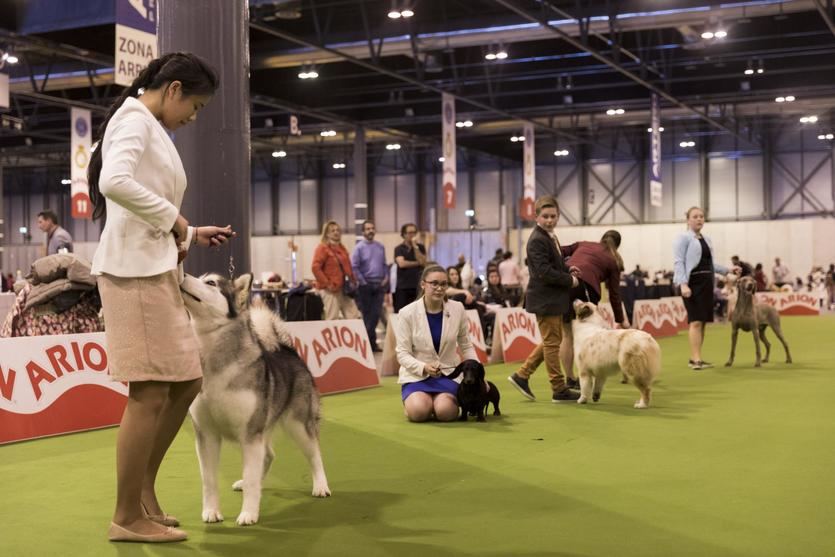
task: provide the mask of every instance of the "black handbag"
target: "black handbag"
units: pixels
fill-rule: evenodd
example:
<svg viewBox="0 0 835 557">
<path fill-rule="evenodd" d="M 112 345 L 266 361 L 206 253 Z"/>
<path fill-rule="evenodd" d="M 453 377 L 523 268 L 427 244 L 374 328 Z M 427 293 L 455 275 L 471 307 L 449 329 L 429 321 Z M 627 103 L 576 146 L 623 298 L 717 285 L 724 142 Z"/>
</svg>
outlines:
<svg viewBox="0 0 835 557">
<path fill-rule="evenodd" d="M 358 289 L 358 284 L 345 270 L 337 254 L 334 252 L 333 248 L 329 248 L 336 259 L 339 266 L 343 274 L 342 294 L 346 296 L 352 298 L 356 297 Z"/>
</svg>

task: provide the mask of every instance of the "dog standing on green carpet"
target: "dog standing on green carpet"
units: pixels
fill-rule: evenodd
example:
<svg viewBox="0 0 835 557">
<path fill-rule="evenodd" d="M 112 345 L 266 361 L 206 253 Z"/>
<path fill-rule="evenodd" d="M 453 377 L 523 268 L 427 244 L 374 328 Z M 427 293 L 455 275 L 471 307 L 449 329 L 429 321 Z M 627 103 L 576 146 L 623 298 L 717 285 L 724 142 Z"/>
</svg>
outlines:
<svg viewBox="0 0 835 557">
<path fill-rule="evenodd" d="M 765 337 L 765 329 L 770 326 L 782 344 L 786 354 L 786 363 L 792 363 L 789 347 L 782 333 L 779 314 L 777 309 L 767 304 L 755 303 L 756 282 L 751 276 L 744 276 L 737 281 L 738 298 L 731 318 L 732 330 L 732 338 L 731 353 L 725 366 L 729 367 L 733 365 L 739 329 L 753 333 L 756 354 L 755 367 L 761 367 L 761 362 L 769 362 L 771 345 Z M 765 358 L 761 358 L 760 339 L 765 344 L 766 350 Z"/>
</svg>

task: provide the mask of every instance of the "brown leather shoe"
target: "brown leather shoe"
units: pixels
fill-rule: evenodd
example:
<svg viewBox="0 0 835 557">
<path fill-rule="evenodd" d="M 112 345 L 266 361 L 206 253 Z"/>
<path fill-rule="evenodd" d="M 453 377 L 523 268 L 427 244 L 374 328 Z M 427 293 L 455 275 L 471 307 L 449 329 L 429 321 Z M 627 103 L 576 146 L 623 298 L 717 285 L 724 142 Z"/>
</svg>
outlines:
<svg viewBox="0 0 835 557">
<path fill-rule="evenodd" d="M 176 527 L 180 525 L 180 524 L 177 518 L 171 515 L 166 514 L 158 515 L 153 515 L 148 513 L 147 509 L 143 503 L 140 503 L 144 516 L 150 520 L 159 524 L 170 527 Z"/>
<path fill-rule="evenodd" d="M 187 534 L 185 531 L 169 527 L 162 532 L 157 534 L 140 534 L 129 530 L 112 522 L 108 534 L 108 540 L 112 542 L 129 542 L 152 543 L 162 543 L 183 541 L 187 539 Z"/>
</svg>

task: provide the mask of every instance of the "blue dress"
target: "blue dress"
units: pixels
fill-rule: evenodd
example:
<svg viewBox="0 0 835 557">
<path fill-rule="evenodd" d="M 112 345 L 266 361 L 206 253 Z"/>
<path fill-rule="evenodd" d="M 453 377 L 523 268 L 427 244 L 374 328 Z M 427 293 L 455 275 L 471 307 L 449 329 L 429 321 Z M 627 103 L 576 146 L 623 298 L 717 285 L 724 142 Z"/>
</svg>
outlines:
<svg viewBox="0 0 835 557">
<path fill-rule="evenodd" d="M 438 393 L 449 393 L 456 397 L 459 384 L 443 375 L 437 377 L 429 377 L 417 382 L 403 384 L 401 390 L 402 400 L 405 400 L 410 395 L 415 392 Z M 436 313 L 426 313 L 434 347 L 437 354 L 440 350 L 440 347 L 443 324 L 443 312 Z"/>
</svg>

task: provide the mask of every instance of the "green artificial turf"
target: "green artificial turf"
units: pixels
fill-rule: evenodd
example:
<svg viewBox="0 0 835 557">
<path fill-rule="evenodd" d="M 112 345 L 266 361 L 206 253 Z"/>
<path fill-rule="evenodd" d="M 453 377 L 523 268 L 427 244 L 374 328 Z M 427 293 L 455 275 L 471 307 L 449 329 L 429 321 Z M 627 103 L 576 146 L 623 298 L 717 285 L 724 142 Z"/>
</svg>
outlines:
<svg viewBox="0 0 835 557">
<path fill-rule="evenodd" d="M 633 410 L 636 389 L 610 380 L 599 405 L 550 404 L 544 368 L 531 379 L 538 402 L 526 402 L 505 380 L 516 365 L 490 366 L 487 376 L 501 388 L 503 416 L 484 423 L 410 424 L 404 420 L 395 378 L 384 378 L 383 387 L 324 398 L 321 446 L 333 497 L 323 500 L 310 497 L 311 480 L 301 454 L 277 433 L 277 460 L 265 484 L 259 525 L 242 528 L 234 525 L 241 498 L 228 487 L 239 477 L 240 451 L 226 444 L 221 470 L 223 524 L 205 525 L 200 520 L 200 479 L 190 423 L 186 423 L 163 465 L 158 490 L 166 511 L 179 517 L 191 538 L 185 543 L 166 545 L 109 544 L 105 539 L 114 499 L 114 428 L 0 447 L 0 554 L 4 557 L 66 556 L 259 555 L 598 556 L 827 556 L 835 554 L 835 482 L 832 478 L 835 461 L 835 316 L 782 318 L 796 363 L 785 365 L 782 348 L 775 342 L 773 362 L 753 369 L 753 341 L 748 333 L 740 337 L 735 368 L 721 367 L 729 351 L 729 326 L 710 325 L 703 357 L 721 366 L 701 372 L 689 371 L 686 334 L 662 340 L 663 369 L 650 410 Z"/>
</svg>

